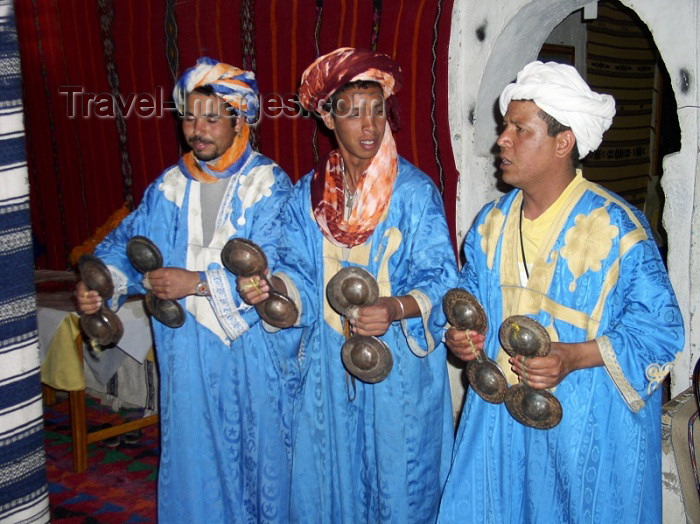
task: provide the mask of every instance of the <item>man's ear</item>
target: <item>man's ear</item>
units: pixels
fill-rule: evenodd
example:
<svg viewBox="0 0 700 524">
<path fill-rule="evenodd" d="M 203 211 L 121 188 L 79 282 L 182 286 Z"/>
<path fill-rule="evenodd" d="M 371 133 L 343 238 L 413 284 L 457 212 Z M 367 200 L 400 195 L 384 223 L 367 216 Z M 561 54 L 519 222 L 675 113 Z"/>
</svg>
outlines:
<svg viewBox="0 0 700 524">
<path fill-rule="evenodd" d="M 562 158 L 569 157 L 574 146 L 576 142 L 576 138 L 574 134 L 571 130 L 564 130 L 559 133 L 556 137 L 556 153 L 557 157 Z"/>
<path fill-rule="evenodd" d="M 335 124 L 333 116 L 331 112 L 329 111 L 323 111 L 323 109 L 320 113 L 320 116 L 326 127 L 330 130 L 334 130 L 335 126 Z"/>
<path fill-rule="evenodd" d="M 236 117 L 236 122 L 234 128 L 235 133 L 238 134 L 242 131 L 243 127 L 245 124 L 245 117 L 244 115 L 240 115 Z"/>
</svg>

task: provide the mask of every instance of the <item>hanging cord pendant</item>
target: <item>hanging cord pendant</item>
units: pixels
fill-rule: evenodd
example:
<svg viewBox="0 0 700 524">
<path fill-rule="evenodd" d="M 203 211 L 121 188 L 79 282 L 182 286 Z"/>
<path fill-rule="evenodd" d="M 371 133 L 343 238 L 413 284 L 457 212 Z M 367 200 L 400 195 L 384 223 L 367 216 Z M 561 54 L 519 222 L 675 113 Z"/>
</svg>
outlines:
<svg viewBox="0 0 700 524">
<path fill-rule="evenodd" d="M 356 194 L 356 192 L 350 193 L 347 182 L 344 162 L 341 156 L 341 170 L 344 189 L 345 206 L 347 210 L 348 214 L 352 211 Z"/>
<path fill-rule="evenodd" d="M 353 376 L 346 370 L 345 372 L 346 386 L 347 394 L 349 403 L 355 400 L 357 391 L 356 388 L 355 377 Z M 343 332 L 346 342 L 352 335 L 352 334 L 349 320 L 345 317 L 342 317 L 343 328 Z"/>
<path fill-rule="evenodd" d="M 519 227 L 519 233 L 521 252 L 526 276 L 529 280 L 529 272 L 525 253 L 524 246 L 522 230 L 522 221 L 524 212 L 523 208 L 524 204 L 524 199 L 520 206 Z"/>
</svg>

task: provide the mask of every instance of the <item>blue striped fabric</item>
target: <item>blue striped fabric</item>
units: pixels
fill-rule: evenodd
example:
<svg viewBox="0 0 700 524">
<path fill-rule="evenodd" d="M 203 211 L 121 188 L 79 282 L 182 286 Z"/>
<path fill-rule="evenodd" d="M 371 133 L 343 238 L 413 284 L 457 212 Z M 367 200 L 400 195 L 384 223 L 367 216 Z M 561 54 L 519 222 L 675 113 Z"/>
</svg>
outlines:
<svg viewBox="0 0 700 524">
<path fill-rule="evenodd" d="M 25 154 L 19 53 L 12 0 L 0 0 L 0 269 L 0 371 L 0 523 L 19 523 L 50 522 L 43 439 L 43 425 L 38 346 L 27 172 Z"/>
</svg>

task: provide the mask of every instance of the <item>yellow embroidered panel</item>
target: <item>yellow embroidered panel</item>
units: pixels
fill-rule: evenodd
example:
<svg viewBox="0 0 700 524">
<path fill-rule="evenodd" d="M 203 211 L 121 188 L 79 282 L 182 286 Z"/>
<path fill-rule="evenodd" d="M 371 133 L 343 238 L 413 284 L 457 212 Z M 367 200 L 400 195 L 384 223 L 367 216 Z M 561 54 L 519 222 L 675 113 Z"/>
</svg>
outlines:
<svg viewBox="0 0 700 524">
<path fill-rule="evenodd" d="M 561 251 L 561 255 L 566 261 L 569 269 L 573 275 L 573 279 L 569 286 L 569 291 L 574 292 L 576 288 L 576 280 L 587 271 L 600 271 L 602 261 L 608 257 L 613 244 L 613 240 L 619 233 L 618 228 L 610 223 L 610 217 L 605 206 L 592 211 L 589 215 L 579 214 L 574 219 L 575 224 L 565 233 L 565 244 Z"/>
<path fill-rule="evenodd" d="M 487 265 L 489 269 L 493 269 L 493 263 L 496 249 L 505 217 L 498 207 L 493 207 L 488 213 L 483 223 L 476 229 L 481 236 L 481 247 L 483 251 L 487 256 Z"/>
</svg>

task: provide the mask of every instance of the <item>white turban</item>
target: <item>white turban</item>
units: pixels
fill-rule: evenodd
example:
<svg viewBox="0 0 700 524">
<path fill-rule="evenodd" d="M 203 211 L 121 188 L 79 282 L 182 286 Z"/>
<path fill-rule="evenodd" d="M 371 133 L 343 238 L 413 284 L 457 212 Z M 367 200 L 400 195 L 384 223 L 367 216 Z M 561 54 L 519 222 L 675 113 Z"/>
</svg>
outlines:
<svg viewBox="0 0 700 524">
<path fill-rule="evenodd" d="M 584 157 L 600 145 L 603 134 L 610 126 L 615 113 L 615 99 L 610 95 L 597 93 L 591 90 L 573 66 L 551 62 L 545 63 L 534 61 L 525 66 L 518 74 L 515 82 L 506 86 L 499 99 L 500 111 L 504 116 L 511 100 L 532 100 L 536 105 L 565 126 L 570 127 L 576 138 L 580 158 Z"/>
</svg>

